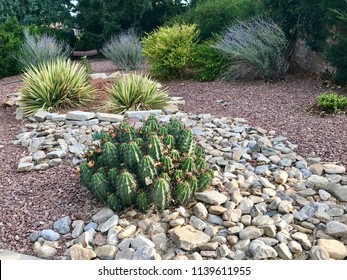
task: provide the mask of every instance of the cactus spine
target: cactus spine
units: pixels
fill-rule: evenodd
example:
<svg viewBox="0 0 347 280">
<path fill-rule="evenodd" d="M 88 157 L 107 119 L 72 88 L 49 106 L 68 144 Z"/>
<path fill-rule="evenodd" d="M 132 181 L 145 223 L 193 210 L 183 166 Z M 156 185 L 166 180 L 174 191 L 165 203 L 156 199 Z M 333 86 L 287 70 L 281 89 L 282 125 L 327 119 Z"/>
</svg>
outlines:
<svg viewBox="0 0 347 280">
<path fill-rule="evenodd" d="M 130 206 L 134 204 L 135 203 L 136 195 L 136 188 L 137 188 L 135 179 L 134 178 L 129 172 L 123 172 L 119 177 L 118 183 L 117 186 L 117 192 L 119 197 L 124 204 L 126 206 Z"/>
<path fill-rule="evenodd" d="M 194 136 L 191 130 L 184 130 L 184 131 L 179 143 L 179 148 L 183 153 L 187 153 L 189 155 L 193 154 L 195 150 L 196 145 L 195 144 Z"/>
<path fill-rule="evenodd" d="M 152 160 L 151 156 L 147 155 L 141 159 L 139 169 L 138 171 L 139 177 L 140 182 L 142 186 L 147 186 L 146 178 L 152 180 L 156 177 L 157 173 L 157 171 L 155 167 L 153 159 Z"/>
<path fill-rule="evenodd" d="M 126 152 L 127 150 L 126 155 L 124 159 L 126 167 L 130 170 L 130 171 L 135 172 L 140 161 L 142 157 L 142 153 L 139 148 L 136 142 L 132 142 L 128 144 L 127 143 Z"/>
<path fill-rule="evenodd" d="M 148 198 L 146 193 L 144 192 L 140 192 L 137 197 L 136 199 L 136 203 L 137 209 L 141 211 L 142 212 L 146 212 L 148 209 Z"/>
<path fill-rule="evenodd" d="M 170 150 L 174 148 L 175 146 L 175 138 L 171 135 L 166 135 L 164 139 L 164 143 L 167 147 Z"/>
<path fill-rule="evenodd" d="M 212 174 L 209 172 L 207 172 L 203 174 L 198 178 L 198 189 L 196 189 L 200 192 L 202 192 L 207 189 L 210 185 L 212 181 Z"/>
<path fill-rule="evenodd" d="M 80 166 L 80 179 L 82 183 L 88 190 L 92 191 L 93 187 L 91 180 L 93 175 L 93 173 L 92 169 L 89 168 L 87 163 L 82 163 Z"/>
<path fill-rule="evenodd" d="M 107 203 L 111 210 L 115 211 L 113 212 L 117 212 L 121 210 L 122 210 L 123 207 L 120 200 L 116 195 L 112 193 L 111 195 L 110 193 L 107 199 Z"/>
<path fill-rule="evenodd" d="M 159 161 L 162 159 L 163 155 L 163 146 L 159 138 L 156 134 L 152 134 L 149 139 L 148 153 L 154 160 Z"/>
<path fill-rule="evenodd" d="M 112 191 L 116 191 L 117 187 L 118 177 L 120 173 L 118 169 L 116 168 L 111 168 L 108 172 L 108 179 L 110 187 L 110 188 Z"/>
<path fill-rule="evenodd" d="M 93 187 L 93 189 L 96 194 L 101 200 L 106 201 L 107 199 L 109 189 L 108 187 L 108 183 L 105 176 L 99 172 L 98 172 L 94 174 L 92 178 L 91 183 Z"/>
<path fill-rule="evenodd" d="M 152 194 L 151 195 L 154 206 L 160 210 L 167 209 L 169 205 L 169 198 L 170 200 L 169 193 L 169 182 L 162 178 L 158 178 L 155 182 L 152 190 Z"/>
<path fill-rule="evenodd" d="M 163 159 L 163 169 L 166 173 L 167 172 L 172 169 L 174 168 L 173 162 L 172 161 L 170 157 L 166 156 L 164 156 Z"/>
<path fill-rule="evenodd" d="M 188 173 L 193 173 L 195 169 L 194 158 L 192 157 L 187 157 L 183 159 L 181 166 L 182 171 Z"/>
<path fill-rule="evenodd" d="M 192 193 L 191 190 L 190 185 L 186 182 L 182 182 L 184 183 L 179 184 L 175 193 L 175 195 L 176 203 L 181 204 L 186 204 L 190 198 Z"/>
<path fill-rule="evenodd" d="M 99 157 L 103 159 L 97 164 L 102 164 L 103 166 L 111 168 L 115 166 L 119 166 L 118 155 L 117 149 L 116 148 L 114 144 L 110 142 L 107 142 L 103 144 L 103 151 L 101 156 Z"/>
</svg>

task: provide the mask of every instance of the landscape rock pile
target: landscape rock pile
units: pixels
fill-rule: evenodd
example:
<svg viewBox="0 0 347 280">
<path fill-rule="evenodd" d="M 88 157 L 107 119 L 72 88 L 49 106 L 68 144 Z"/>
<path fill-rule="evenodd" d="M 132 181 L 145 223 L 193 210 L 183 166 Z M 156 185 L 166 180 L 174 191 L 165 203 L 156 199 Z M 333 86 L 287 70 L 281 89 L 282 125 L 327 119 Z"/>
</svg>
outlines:
<svg viewBox="0 0 347 280">
<path fill-rule="evenodd" d="M 207 160 L 214 171 L 214 176 L 211 188 L 202 193 L 197 193 L 192 201 L 184 207 L 166 210 L 162 213 L 153 211 L 145 215 L 132 209 L 116 214 L 107 208 L 102 209 L 94 215 L 91 221 L 75 220 L 65 217 L 55 222 L 51 229 L 33 232 L 29 237 L 37 256 L 44 258 L 83 259 L 283 259 L 347 259 L 347 179 L 346 168 L 336 163 L 327 163 L 314 156 L 305 159 L 295 152 L 296 146 L 274 132 L 250 126 L 244 119 L 216 118 L 208 114 L 193 115 L 180 112 L 165 112 L 154 112 L 160 121 L 167 122 L 173 117 L 181 120 L 195 135 L 199 144 L 205 149 Z M 18 167 L 18 171 L 41 170 L 60 163 L 63 159 L 72 160 L 72 164 L 76 165 L 83 161 L 82 155 L 93 142 L 92 133 L 101 129 L 108 130 L 117 125 L 124 118 L 105 120 L 93 113 L 72 112 L 58 119 L 53 119 L 52 114 L 46 114 L 40 119 L 36 116 L 32 123 L 26 124 L 25 129 L 14 142 L 28 148 L 29 156 L 21 159 Z M 126 113 L 124 120 L 133 123 L 136 128 L 143 124 L 140 113 Z"/>
</svg>

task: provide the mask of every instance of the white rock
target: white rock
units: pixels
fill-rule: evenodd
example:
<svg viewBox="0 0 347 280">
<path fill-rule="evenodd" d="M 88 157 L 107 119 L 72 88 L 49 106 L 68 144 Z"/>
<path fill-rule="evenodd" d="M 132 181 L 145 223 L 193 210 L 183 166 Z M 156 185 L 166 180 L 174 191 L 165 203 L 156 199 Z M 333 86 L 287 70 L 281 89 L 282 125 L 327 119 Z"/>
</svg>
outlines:
<svg viewBox="0 0 347 280">
<path fill-rule="evenodd" d="M 346 168 L 344 166 L 334 165 L 336 164 L 332 164 L 326 163 L 328 164 L 323 164 L 323 168 L 325 173 L 332 174 L 341 174 L 346 172 Z"/>
<path fill-rule="evenodd" d="M 332 258 L 338 260 L 343 260 L 347 255 L 347 249 L 345 245 L 341 242 L 337 240 L 323 239 L 319 239 L 317 243 L 317 245 L 322 247 L 328 253 L 331 259 Z"/>
<path fill-rule="evenodd" d="M 200 201 L 204 202 L 208 204 L 215 205 L 220 205 L 224 203 L 228 200 L 228 197 L 221 193 L 217 191 L 204 191 L 206 192 L 199 193 L 195 193 L 195 198 Z"/>
</svg>

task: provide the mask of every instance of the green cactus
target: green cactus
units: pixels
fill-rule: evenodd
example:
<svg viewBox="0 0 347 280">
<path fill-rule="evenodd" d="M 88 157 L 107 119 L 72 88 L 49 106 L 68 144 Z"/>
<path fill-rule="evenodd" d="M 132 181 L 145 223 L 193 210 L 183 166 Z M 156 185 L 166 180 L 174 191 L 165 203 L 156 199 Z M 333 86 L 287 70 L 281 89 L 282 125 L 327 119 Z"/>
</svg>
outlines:
<svg viewBox="0 0 347 280">
<path fill-rule="evenodd" d="M 197 161 L 196 166 L 196 170 L 200 172 L 200 171 L 204 171 L 207 167 L 207 164 L 205 160 L 201 158 L 198 158 Z"/>
<path fill-rule="evenodd" d="M 164 137 L 168 135 L 168 128 L 165 126 L 159 126 L 157 130 L 157 134 L 160 136 L 163 136 Z"/>
<path fill-rule="evenodd" d="M 139 192 L 136 199 L 136 203 L 137 209 L 141 211 L 141 212 L 145 212 L 147 211 L 149 206 L 147 194 L 144 192 Z"/>
<path fill-rule="evenodd" d="M 175 198 L 176 204 L 182 204 L 182 205 L 186 204 L 189 200 L 192 194 L 192 191 L 190 187 L 189 183 L 185 182 L 181 182 L 183 183 L 179 184 L 175 193 Z"/>
<path fill-rule="evenodd" d="M 182 135 L 183 127 L 183 126 L 182 122 L 176 119 L 172 118 L 169 123 L 168 126 L 168 133 L 172 135 L 176 138 Z"/>
<path fill-rule="evenodd" d="M 120 173 L 119 169 L 114 167 L 115 168 L 111 168 L 108 172 L 108 178 L 109 184 L 111 191 L 116 191 L 117 187 L 118 179 L 118 177 Z"/>
<path fill-rule="evenodd" d="M 80 166 L 80 178 L 81 182 L 87 189 L 91 191 L 93 188 L 93 184 L 92 186 L 91 181 L 93 174 L 93 172 L 91 168 L 89 168 L 87 163 L 82 163 Z"/>
<path fill-rule="evenodd" d="M 183 180 L 184 178 L 184 174 L 182 170 L 176 169 L 174 172 L 173 176 L 176 181 L 179 182 Z"/>
<path fill-rule="evenodd" d="M 194 176 L 193 176 L 187 180 L 188 184 L 190 185 L 191 193 L 192 194 L 193 194 L 197 191 L 198 187 L 198 179 Z"/>
<path fill-rule="evenodd" d="M 151 134 L 150 138 L 149 139 L 148 149 L 148 153 L 155 161 L 159 161 L 162 159 L 163 155 L 163 146 L 159 138 L 156 134 Z"/>
<path fill-rule="evenodd" d="M 181 168 L 183 172 L 188 173 L 193 173 L 195 169 L 194 158 L 190 156 L 189 157 L 185 157 L 182 162 L 181 164 Z"/>
<path fill-rule="evenodd" d="M 137 185 L 133 175 L 126 171 L 119 176 L 117 187 L 117 193 L 119 197 L 125 206 L 130 206 L 134 204 L 136 199 L 136 195 Z"/>
<path fill-rule="evenodd" d="M 191 130 L 185 129 L 181 137 L 178 144 L 179 146 L 179 150 L 189 155 L 194 154 L 196 145 L 194 138 L 194 136 Z"/>
<path fill-rule="evenodd" d="M 161 178 L 165 179 L 166 181 L 170 183 L 171 179 L 168 173 L 162 173 L 161 176 Z"/>
<path fill-rule="evenodd" d="M 203 147 L 197 145 L 195 148 L 195 153 L 197 158 L 200 159 L 205 159 L 205 155 L 204 148 L 201 148 Z"/>
<path fill-rule="evenodd" d="M 170 197 L 169 195 L 170 191 L 169 182 L 162 178 L 158 178 L 154 183 L 152 190 L 151 196 L 153 204 L 156 208 L 161 210 L 166 209 L 168 208 L 169 204 Z"/>
<path fill-rule="evenodd" d="M 99 160 L 98 165 L 101 164 L 106 167 L 111 168 L 115 166 L 117 167 L 119 166 L 118 153 L 116 146 L 111 142 L 106 142 L 103 144 L 102 151 L 102 155 L 100 156 L 101 160 Z"/>
<path fill-rule="evenodd" d="M 122 123 L 117 127 L 116 132 L 116 141 L 119 143 L 127 143 L 136 139 L 136 137 L 135 132 L 133 127 L 125 123 Z"/>
<path fill-rule="evenodd" d="M 163 170 L 164 172 L 168 172 L 170 170 L 174 168 L 174 165 L 171 158 L 168 156 L 164 156 L 163 159 Z"/>
<path fill-rule="evenodd" d="M 108 182 L 105 176 L 99 172 L 96 172 L 92 177 L 91 183 L 93 187 L 93 190 L 95 193 L 101 200 L 106 201 L 107 199 L 108 193 L 109 191 Z"/>
<path fill-rule="evenodd" d="M 212 176 L 211 172 L 205 172 L 207 173 L 203 173 L 198 179 L 198 186 L 197 191 L 202 192 L 206 190 L 211 184 L 212 180 Z"/>
<path fill-rule="evenodd" d="M 177 150 L 173 149 L 172 151 L 171 149 L 170 156 L 174 162 L 175 161 L 176 161 L 180 159 L 180 154 Z"/>
<path fill-rule="evenodd" d="M 158 130 L 159 126 L 156 116 L 152 115 L 150 115 L 144 125 L 145 127 L 149 127 L 151 132 L 156 132 Z"/>
<path fill-rule="evenodd" d="M 130 171 L 135 172 L 136 172 L 138 166 L 142 157 L 143 157 L 141 150 L 139 148 L 138 144 L 135 142 L 129 142 L 131 143 L 127 144 L 126 145 L 125 151 L 126 151 L 124 159 L 125 165 Z"/>
<path fill-rule="evenodd" d="M 107 199 L 107 203 L 111 210 L 113 210 L 115 212 L 121 211 L 123 208 L 123 206 L 120 200 L 116 195 L 112 193 L 113 194 L 109 194 Z"/>
<path fill-rule="evenodd" d="M 163 142 L 169 150 L 174 149 L 175 147 L 175 138 L 171 135 L 166 135 L 164 138 Z"/>
<path fill-rule="evenodd" d="M 157 175 L 157 170 L 154 164 L 154 162 L 151 156 L 147 155 L 142 158 L 140 162 L 138 171 L 139 179 L 140 184 L 145 187 L 147 184 L 146 178 L 153 180 Z"/>
</svg>

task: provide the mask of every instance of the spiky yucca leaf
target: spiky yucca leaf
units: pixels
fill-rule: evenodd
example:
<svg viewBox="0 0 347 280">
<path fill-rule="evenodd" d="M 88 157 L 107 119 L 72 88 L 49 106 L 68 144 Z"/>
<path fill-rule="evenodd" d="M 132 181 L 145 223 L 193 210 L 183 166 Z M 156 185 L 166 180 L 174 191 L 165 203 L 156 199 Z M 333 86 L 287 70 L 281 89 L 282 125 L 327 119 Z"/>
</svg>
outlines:
<svg viewBox="0 0 347 280">
<path fill-rule="evenodd" d="M 23 78 L 24 86 L 21 90 L 20 101 L 21 99 L 21 110 L 25 116 L 34 115 L 38 110 L 42 109 L 48 111 L 75 108 L 81 105 L 85 105 L 92 101 L 94 98 L 95 89 L 89 84 L 89 76 L 83 69 L 79 69 L 78 64 L 69 60 L 57 60 L 40 64 L 36 67 L 30 67 L 24 75 Z"/>
</svg>

